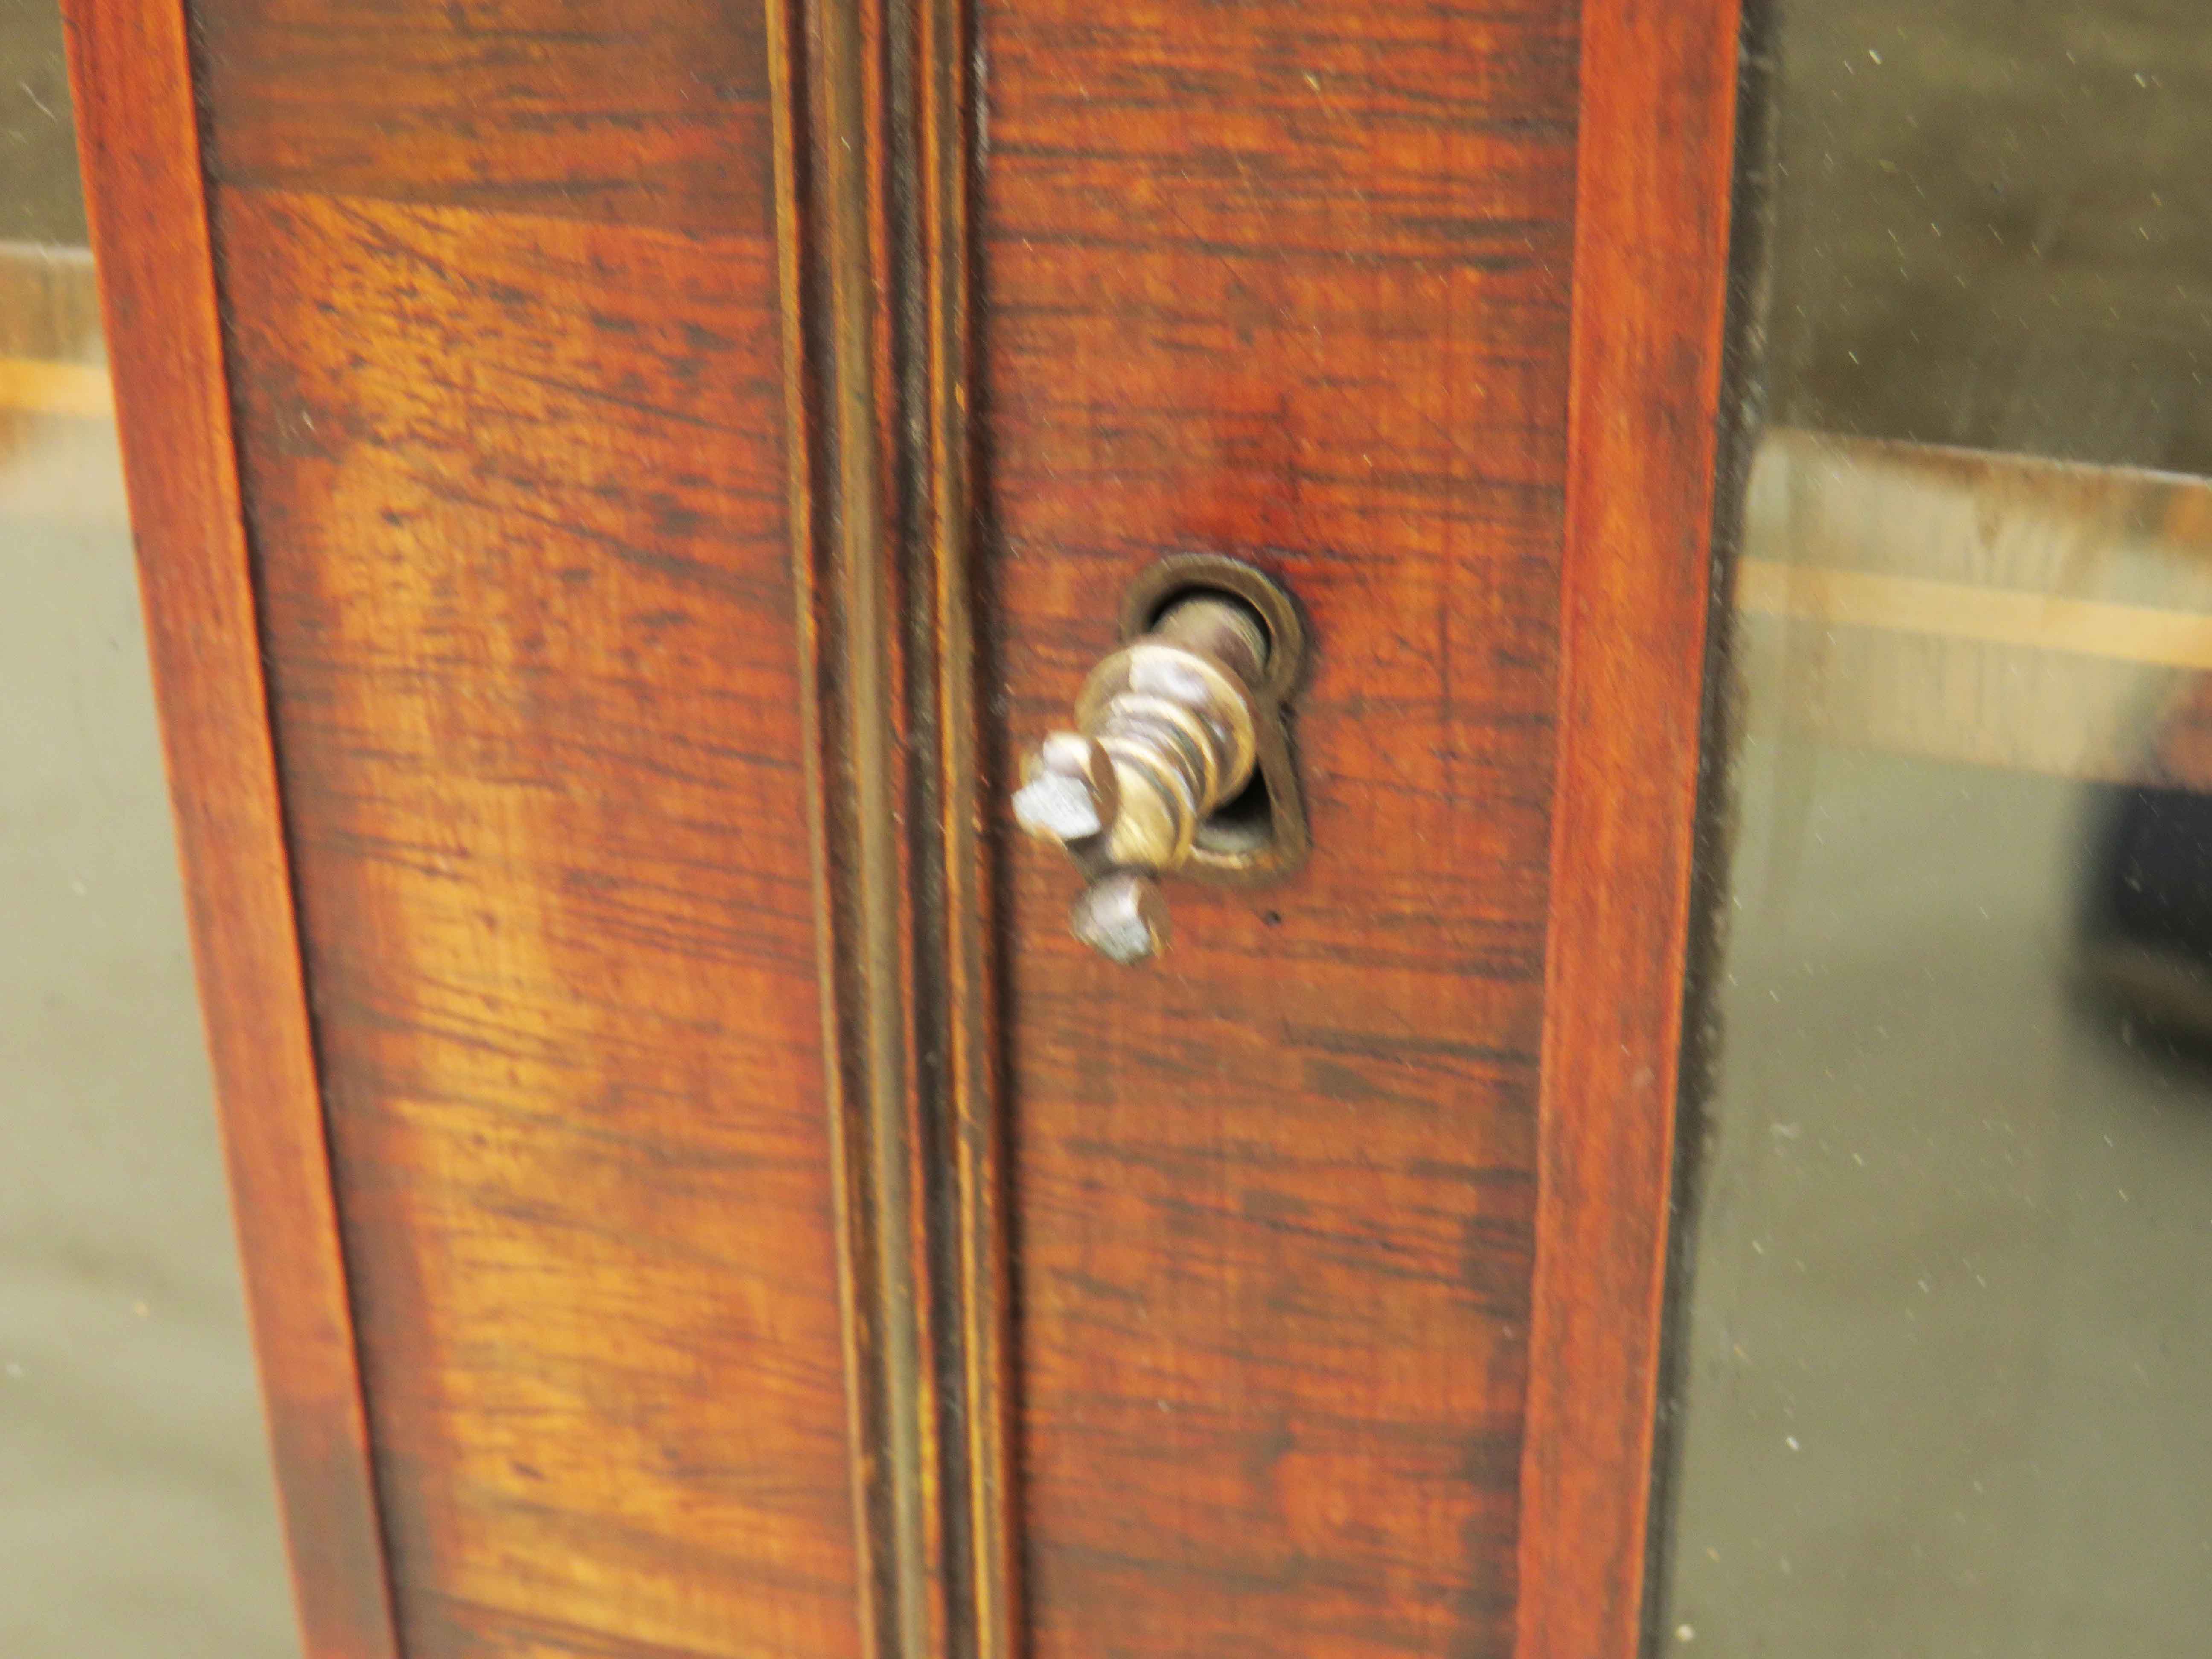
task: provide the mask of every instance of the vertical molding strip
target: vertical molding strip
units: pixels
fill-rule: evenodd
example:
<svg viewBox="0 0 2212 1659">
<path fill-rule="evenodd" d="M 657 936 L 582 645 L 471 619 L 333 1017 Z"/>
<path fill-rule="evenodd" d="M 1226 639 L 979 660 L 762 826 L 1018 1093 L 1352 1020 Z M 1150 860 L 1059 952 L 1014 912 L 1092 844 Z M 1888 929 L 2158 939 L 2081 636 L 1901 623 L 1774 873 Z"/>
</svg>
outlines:
<svg viewBox="0 0 2212 1659">
<path fill-rule="evenodd" d="M 872 1659 L 920 1659 L 941 1646 L 927 1592 L 938 1580 L 939 1537 L 927 1496 L 934 1472 L 921 1468 L 933 1413 L 908 1168 L 913 970 L 903 860 L 892 812 L 905 784 L 902 683 L 894 507 L 881 475 L 884 346 L 889 333 L 878 193 L 883 126 L 867 96 L 883 46 L 878 19 L 868 0 L 770 0 L 769 15 L 795 590 L 815 882 L 826 1088 L 831 1120 L 864 1646 Z"/>
<path fill-rule="evenodd" d="M 1006 1337 L 1007 1271 L 986 779 L 982 777 L 973 571 L 968 216 L 970 137 L 965 0 L 769 0 L 793 544 L 839 1229 L 866 1642 L 872 1659 L 1011 1659 L 1017 1647 Z"/>
<path fill-rule="evenodd" d="M 921 292 L 925 309 L 930 570 L 935 586 L 927 616 L 938 652 L 938 823 L 941 825 L 945 1061 L 957 1256 L 945 1279 L 957 1296 L 962 1385 L 957 1424 L 963 1448 L 967 1636 L 956 1648 L 963 1659 L 1013 1659 L 1019 1650 L 1014 1473 L 1010 1242 L 1000 1058 L 991 841 L 985 830 L 998 793 L 984 758 L 975 568 L 972 390 L 975 384 L 969 210 L 975 110 L 970 79 L 974 21 L 969 0 L 922 0 L 915 47 Z"/>
<path fill-rule="evenodd" d="M 1583 7 L 1559 731 L 1540 1112 L 1539 1199 L 1518 1560 L 1517 1659 L 1631 1659 L 1639 1648 L 1699 769 L 1734 156 L 1739 0 L 1586 0 Z"/>
<path fill-rule="evenodd" d="M 64 0 L 72 88 L 164 748 L 244 1273 L 306 1652 L 313 1659 L 396 1659 L 398 1647 L 297 930 L 237 469 L 182 0 Z"/>
</svg>

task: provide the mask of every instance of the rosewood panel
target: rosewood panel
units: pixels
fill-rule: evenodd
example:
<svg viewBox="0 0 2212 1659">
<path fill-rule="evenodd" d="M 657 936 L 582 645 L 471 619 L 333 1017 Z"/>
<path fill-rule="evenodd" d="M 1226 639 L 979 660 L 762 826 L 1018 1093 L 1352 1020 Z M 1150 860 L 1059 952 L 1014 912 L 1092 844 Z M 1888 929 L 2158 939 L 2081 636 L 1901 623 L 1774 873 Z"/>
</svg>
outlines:
<svg viewBox="0 0 2212 1659">
<path fill-rule="evenodd" d="M 984 398 L 1010 745 L 1057 721 L 1089 665 L 1110 647 L 1121 587 L 1162 552 L 1218 548 L 1276 571 L 1309 611 L 1315 665 L 1294 709 L 1312 817 L 1313 858 L 1289 884 L 1246 894 L 1178 885 L 1172 950 L 1157 967 L 1116 969 L 1066 937 L 1072 872 L 1036 850 L 1012 856 L 1008 958 L 1028 1589 L 1038 1656 L 1504 1655 L 1514 1641 L 1516 1518 L 1528 1328 L 1566 425 L 1577 46 L 1573 5 L 1173 5 L 1159 0 L 995 0 L 981 11 L 990 98 L 979 228 L 987 296 Z"/>
<path fill-rule="evenodd" d="M 201 9 L 216 229 L 244 480 L 317 1036 L 404 1648 L 410 1656 L 483 1653 L 837 1656 L 858 1651 L 860 1626 L 787 524 L 775 256 L 768 225 L 763 17 L 708 5 L 332 8 L 210 0 Z M 710 111 L 705 126 L 653 113 L 655 98 Z M 343 93 L 311 67 L 344 61 Z"/>
</svg>

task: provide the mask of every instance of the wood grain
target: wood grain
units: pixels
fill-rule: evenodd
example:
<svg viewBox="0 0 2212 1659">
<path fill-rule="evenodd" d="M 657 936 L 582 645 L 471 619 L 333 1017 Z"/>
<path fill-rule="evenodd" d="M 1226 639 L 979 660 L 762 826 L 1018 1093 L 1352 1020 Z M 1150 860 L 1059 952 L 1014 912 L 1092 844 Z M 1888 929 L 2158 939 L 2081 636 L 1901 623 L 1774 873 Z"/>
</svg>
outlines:
<svg viewBox="0 0 2212 1659">
<path fill-rule="evenodd" d="M 1122 587 L 1159 554 L 1212 547 L 1278 573 L 1312 622 L 1315 667 L 1292 711 L 1312 810 L 1312 860 L 1288 884 L 1247 893 L 1176 884 L 1173 946 L 1156 967 L 1117 969 L 1066 937 L 1074 872 L 1026 843 L 1012 854 L 1006 913 L 1029 1607 L 1038 1656 L 1504 1655 L 1513 1643 L 1516 1494 L 1528 1321 L 1566 409 L 1576 48 L 1572 6 L 1174 5 L 1158 0 L 998 0 L 979 14 L 991 95 L 979 225 L 987 295 L 984 409 L 1008 750 L 1060 722 L 1086 670 L 1111 647 Z"/>
<path fill-rule="evenodd" d="M 917 908 L 903 819 L 915 797 L 916 745 L 904 663 L 908 535 L 894 473 L 898 453 L 896 266 L 885 222 L 890 177 L 883 12 L 873 5 L 799 0 L 769 9 L 794 576 L 799 599 L 799 688 L 836 1191 L 864 1650 L 869 1659 L 944 1653 L 948 1637 L 945 1512 L 939 1504 L 938 1319 L 928 1293 L 927 1150 L 934 1145 L 918 1023 Z"/>
<path fill-rule="evenodd" d="M 969 230 L 963 9 L 802 0 L 743 23 L 702 0 L 395 0 L 368 18 L 324 0 L 199 0 L 202 92 L 259 617 L 398 1625 L 410 1656 L 1010 1654 L 1006 1462 L 987 1417 L 1017 1376 L 1029 1644 L 1042 1659 L 1618 1654 L 1633 1650 L 1697 745 L 1732 75 L 1727 1 L 1590 0 L 1490 7 L 991 0 L 973 21 L 990 96 Z M 1159 554 L 1231 551 L 1278 573 L 1305 606 L 1316 661 L 1294 708 L 1315 853 L 1291 882 L 1249 893 L 1178 886 L 1172 954 L 1131 974 L 1066 938 L 1073 872 L 1024 844 L 991 886 L 981 805 L 1113 641 L 1121 588 Z M 1019 1322 L 1001 1363 L 995 1087 L 1005 1042 Z M 781 133 L 781 249 L 766 231 L 772 134 Z M 992 916 L 1006 946 L 1005 1024 L 993 1024 Z M 969 385 L 971 240 L 985 373 Z M 1003 698 L 962 702 L 994 665 Z"/>
<path fill-rule="evenodd" d="M 481 1653 L 836 1657 L 858 1652 L 859 1628 L 786 512 L 775 256 L 766 217 L 765 97 L 720 106 L 690 184 L 630 94 L 688 97 L 694 68 L 764 61 L 764 19 L 702 4 L 644 8 L 391 6 L 368 23 L 334 10 L 210 0 L 202 7 L 217 236 L 275 720 L 400 1626 L 410 1659 Z M 510 29 L 497 98 L 444 64 Z M 340 109 L 308 112 L 295 65 L 352 64 Z M 282 118 L 328 122 L 333 148 L 284 149 Z"/>
<path fill-rule="evenodd" d="M 182 10 L 166 0 L 70 0 L 67 13 L 73 96 L 115 382 L 121 441 L 191 925 L 252 1319 L 306 1650 L 314 1659 L 396 1659 L 390 1595 L 310 1027 L 243 524 Z"/>
<path fill-rule="evenodd" d="M 964 1577 L 965 1650 L 979 1659 L 1013 1659 L 1027 1651 L 1020 1557 L 1023 1510 L 1017 1461 L 1009 1138 L 1005 1084 L 996 848 L 989 830 L 1000 780 L 988 757 L 992 622 L 979 576 L 978 290 L 974 208 L 981 114 L 972 0 L 921 0 L 915 13 L 917 269 L 922 336 L 910 370 L 927 462 L 912 471 L 927 483 L 918 514 L 929 553 L 921 568 L 929 597 L 918 618 L 935 707 L 927 711 L 938 777 L 927 840 L 943 919 L 932 937 L 948 1173 L 944 1187 L 951 1258 L 942 1276 L 957 1291 L 958 1415 L 947 1425 L 950 1501 L 959 1507 L 956 1569 Z"/>
<path fill-rule="evenodd" d="M 210 171 L 230 182 L 696 229 L 768 228 L 771 200 L 764 31 L 757 8 L 732 10 L 699 0 L 213 0 L 195 8 L 203 94 L 211 111 Z"/>
<path fill-rule="evenodd" d="M 771 254 L 765 240 L 233 191 L 217 199 L 237 351 L 242 453 L 266 605 L 270 672 L 344 1216 L 356 1271 L 368 1390 L 410 1655 L 439 1654 L 456 1607 L 529 1614 L 627 1652 L 823 1656 L 852 1651 L 855 1629 L 840 1352 L 782 511 Z"/>
<path fill-rule="evenodd" d="M 856 1499 L 872 1654 L 1009 1659 L 1017 1650 L 1004 1152 L 981 728 L 977 606 L 973 590 L 968 198 L 971 125 L 965 7 L 957 0 L 880 7 L 867 0 L 811 0 L 770 10 L 793 536 L 826 1042 L 836 1156 Z"/>
<path fill-rule="evenodd" d="M 1517 1659 L 1626 1659 L 1638 1650 L 1701 740 L 1737 88 L 1737 0 L 1590 0 L 1583 8 L 1572 390 L 1562 592 L 1559 750 L 1544 1020 L 1540 1194 L 1522 1498 Z"/>
</svg>

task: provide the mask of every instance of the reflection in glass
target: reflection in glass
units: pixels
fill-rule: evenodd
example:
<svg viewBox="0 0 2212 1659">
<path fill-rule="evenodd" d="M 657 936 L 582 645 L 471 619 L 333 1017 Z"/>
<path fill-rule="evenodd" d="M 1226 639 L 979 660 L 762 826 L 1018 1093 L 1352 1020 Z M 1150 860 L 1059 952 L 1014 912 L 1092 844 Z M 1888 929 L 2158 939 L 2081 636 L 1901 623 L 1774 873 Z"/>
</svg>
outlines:
<svg viewBox="0 0 2212 1659">
<path fill-rule="evenodd" d="M 0 538 L 7 597 L 0 607 L 0 1654 L 9 1659 L 263 1659 L 297 1651 L 191 971 L 72 140 L 56 0 L 0 0 Z"/>
<path fill-rule="evenodd" d="M 1661 1650 L 1725 1656 L 2162 1656 L 2205 1651 L 2212 1623 L 2212 45 L 2201 0 L 1782 0 L 1766 20 L 1773 97 L 1764 301 L 1750 318 L 1766 424 L 1746 477 L 1728 667 L 1729 769 L 1703 1097 L 1686 1123 L 1691 1171 L 1657 1636 Z"/>
</svg>

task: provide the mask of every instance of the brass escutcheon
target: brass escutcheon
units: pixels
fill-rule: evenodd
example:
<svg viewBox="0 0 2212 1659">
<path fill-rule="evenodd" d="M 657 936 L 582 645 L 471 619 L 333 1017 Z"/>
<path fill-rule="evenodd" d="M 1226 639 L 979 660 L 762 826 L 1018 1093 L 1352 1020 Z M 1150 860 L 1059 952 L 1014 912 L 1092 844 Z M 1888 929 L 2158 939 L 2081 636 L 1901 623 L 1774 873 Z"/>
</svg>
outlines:
<svg viewBox="0 0 2212 1659">
<path fill-rule="evenodd" d="M 1140 962 L 1165 948 L 1168 912 L 1156 878 L 1170 872 L 1246 885 L 1281 879 L 1302 864 L 1310 846 L 1285 706 L 1304 670 L 1305 631 L 1296 607 L 1280 585 L 1249 564 L 1217 554 L 1180 554 L 1161 560 L 1141 574 L 1124 599 L 1121 647 L 1092 671 L 1075 703 L 1076 730 L 1052 732 L 1030 757 L 1013 809 L 1024 830 L 1065 847 L 1089 878 L 1072 918 L 1076 937 L 1120 963 Z"/>
</svg>

